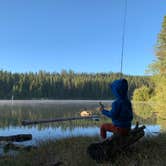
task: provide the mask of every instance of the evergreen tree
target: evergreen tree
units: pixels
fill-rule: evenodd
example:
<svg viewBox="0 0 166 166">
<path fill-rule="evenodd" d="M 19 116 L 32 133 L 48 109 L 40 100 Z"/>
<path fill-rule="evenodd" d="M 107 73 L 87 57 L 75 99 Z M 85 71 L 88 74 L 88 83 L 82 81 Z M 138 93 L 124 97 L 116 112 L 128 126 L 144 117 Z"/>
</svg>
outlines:
<svg viewBox="0 0 166 166">
<path fill-rule="evenodd" d="M 164 20 L 162 26 L 161 32 L 159 33 L 157 42 L 156 51 L 156 61 L 153 62 L 150 66 L 150 72 L 151 70 L 154 75 L 153 78 L 152 78 L 155 85 L 155 96 L 152 98 L 155 100 L 165 104 L 166 102 L 166 17 L 165 15 Z"/>
<path fill-rule="evenodd" d="M 116 79 L 119 79 L 119 73 L 96 73 L 91 74 L 85 73 L 76 73 L 72 71 L 66 71 L 64 70 L 60 73 L 51 73 L 43 71 L 39 71 L 38 73 L 15 73 L 13 74 L 9 72 L 5 71 L 0 71 L 0 99 L 11 99 L 12 96 L 14 96 L 14 99 L 42 99 L 40 98 L 49 99 L 100 99 L 98 100 L 105 99 L 113 99 L 113 96 L 110 91 L 108 85 Z M 139 88 L 144 84 L 148 86 L 149 82 L 149 77 L 127 76 L 126 74 L 125 78 L 129 81 L 129 97 L 131 97 L 135 88 Z"/>
<path fill-rule="evenodd" d="M 150 65 L 150 69 L 154 74 L 165 75 L 166 75 L 166 17 L 165 15 L 164 20 L 162 26 L 161 32 L 159 33 L 156 47 L 156 61 Z"/>
</svg>

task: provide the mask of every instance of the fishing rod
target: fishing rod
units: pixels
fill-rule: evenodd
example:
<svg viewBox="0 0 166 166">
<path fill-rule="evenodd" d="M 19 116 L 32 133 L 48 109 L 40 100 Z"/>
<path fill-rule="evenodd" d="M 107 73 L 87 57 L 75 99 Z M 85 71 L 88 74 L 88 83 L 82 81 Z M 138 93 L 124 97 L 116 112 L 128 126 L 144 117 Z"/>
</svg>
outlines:
<svg viewBox="0 0 166 166">
<path fill-rule="evenodd" d="M 47 119 L 42 119 L 33 121 L 29 120 L 23 120 L 21 124 L 25 126 L 28 125 L 32 125 L 44 123 L 60 122 L 67 121 L 79 120 L 83 120 L 90 119 L 95 121 L 99 121 L 100 119 L 98 115 L 89 115 L 91 116 L 75 117 L 61 118 Z M 100 107 L 102 107 L 104 110 L 104 106 L 100 101 L 99 103 Z"/>
<path fill-rule="evenodd" d="M 126 28 L 127 14 L 127 0 L 125 0 L 124 16 L 123 20 L 122 31 L 121 48 L 121 60 L 120 69 L 121 79 L 123 75 L 123 66 L 124 52 L 125 38 L 126 32 Z"/>
<path fill-rule="evenodd" d="M 22 121 L 22 125 L 25 125 L 23 126 L 28 125 L 36 124 L 47 123 L 56 122 L 71 121 L 76 120 L 91 119 L 97 121 L 99 121 L 99 116 L 95 115 L 91 115 L 93 116 L 78 117 L 74 117 L 64 118 L 60 118 L 48 119 L 34 120 L 36 121 L 24 120 Z"/>
<path fill-rule="evenodd" d="M 99 103 L 100 107 L 103 109 L 104 109 L 104 105 L 100 102 Z"/>
</svg>

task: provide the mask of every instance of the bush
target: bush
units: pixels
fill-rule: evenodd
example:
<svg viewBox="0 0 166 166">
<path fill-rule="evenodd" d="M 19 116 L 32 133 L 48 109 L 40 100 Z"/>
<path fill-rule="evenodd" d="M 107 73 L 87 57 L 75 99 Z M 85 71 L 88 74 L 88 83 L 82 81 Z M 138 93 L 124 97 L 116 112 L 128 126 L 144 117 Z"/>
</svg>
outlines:
<svg viewBox="0 0 166 166">
<path fill-rule="evenodd" d="M 143 86 L 137 89 L 135 89 L 133 96 L 133 100 L 136 101 L 147 101 L 151 98 L 152 94 L 152 89 L 150 89 L 150 88 L 146 86 Z"/>
</svg>

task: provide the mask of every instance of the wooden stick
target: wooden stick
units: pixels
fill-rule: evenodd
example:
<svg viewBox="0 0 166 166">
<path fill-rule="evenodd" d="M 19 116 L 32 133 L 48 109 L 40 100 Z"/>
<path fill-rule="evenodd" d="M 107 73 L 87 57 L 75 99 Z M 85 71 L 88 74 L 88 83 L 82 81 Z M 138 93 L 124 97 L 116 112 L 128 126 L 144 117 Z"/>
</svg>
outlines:
<svg viewBox="0 0 166 166">
<path fill-rule="evenodd" d="M 26 125 L 37 124 L 44 123 L 57 122 L 68 121 L 75 120 L 90 119 L 98 121 L 99 119 L 100 118 L 96 115 L 92 115 L 94 116 L 81 117 L 77 117 L 63 118 L 48 119 L 37 120 L 35 121 L 24 120 L 22 121 L 22 125 Z"/>
<path fill-rule="evenodd" d="M 0 136 L 0 141 L 9 141 L 14 142 L 12 141 L 19 142 L 30 140 L 32 139 L 32 135 L 30 134 L 18 134 L 18 135 L 4 136 Z"/>
</svg>

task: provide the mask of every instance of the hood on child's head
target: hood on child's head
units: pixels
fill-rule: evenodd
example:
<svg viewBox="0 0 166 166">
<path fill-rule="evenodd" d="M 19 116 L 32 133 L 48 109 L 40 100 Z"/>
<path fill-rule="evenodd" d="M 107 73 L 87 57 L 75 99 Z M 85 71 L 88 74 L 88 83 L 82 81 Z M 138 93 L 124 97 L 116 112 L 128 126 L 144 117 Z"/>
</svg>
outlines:
<svg viewBox="0 0 166 166">
<path fill-rule="evenodd" d="M 110 87 L 114 96 L 118 98 L 126 98 L 127 97 L 128 87 L 128 83 L 126 79 L 118 79 L 120 80 L 116 80 L 110 84 Z"/>
</svg>

